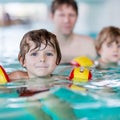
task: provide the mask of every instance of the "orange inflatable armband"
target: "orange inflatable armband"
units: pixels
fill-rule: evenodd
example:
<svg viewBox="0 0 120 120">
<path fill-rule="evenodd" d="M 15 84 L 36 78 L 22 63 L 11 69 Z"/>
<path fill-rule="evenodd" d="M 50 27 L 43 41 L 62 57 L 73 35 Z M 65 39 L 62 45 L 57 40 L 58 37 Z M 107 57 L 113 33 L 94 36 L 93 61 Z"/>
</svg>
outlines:
<svg viewBox="0 0 120 120">
<path fill-rule="evenodd" d="M 0 84 L 4 84 L 8 82 L 10 82 L 9 78 L 7 74 L 2 66 L 0 66 Z"/>
</svg>

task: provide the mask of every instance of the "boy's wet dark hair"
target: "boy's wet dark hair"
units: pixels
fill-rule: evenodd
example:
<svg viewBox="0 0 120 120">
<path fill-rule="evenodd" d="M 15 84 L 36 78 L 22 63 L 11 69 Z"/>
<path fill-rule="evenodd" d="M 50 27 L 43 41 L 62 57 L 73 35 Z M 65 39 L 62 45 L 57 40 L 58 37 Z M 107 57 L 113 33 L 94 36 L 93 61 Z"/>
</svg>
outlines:
<svg viewBox="0 0 120 120">
<path fill-rule="evenodd" d="M 120 43 L 120 28 L 113 26 L 109 26 L 104 28 L 103 28 L 98 35 L 95 42 L 97 52 L 98 51 L 99 51 L 102 45 L 105 41 L 109 39 L 108 43 L 111 44 L 109 43 L 116 42 L 116 44 Z"/>
<path fill-rule="evenodd" d="M 51 6 L 51 13 L 54 14 L 55 12 L 61 5 L 65 4 L 69 6 L 72 6 L 78 16 L 78 8 L 77 4 L 75 0 L 53 0 Z"/>
<path fill-rule="evenodd" d="M 33 30 L 26 33 L 23 37 L 20 44 L 20 51 L 18 56 L 18 60 L 22 62 L 23 65 L 25 57 L 25 56 L 28 51 L 29 51 L 30 47 L 29 41 L 33 41 L 35 44 L 35 48 L 33 49 L 40 48 L 42 43 L 43 44 L 45 45 L 45 49 L 48 45 L 54 48 L 57 54 L 56 64 L 58 65 L 60 63 L 61 59 L 61 53 L 58 41 L 55 34 L 52 33 L 44 29 L 39 29 L 41 30 Z"/>
</svg>

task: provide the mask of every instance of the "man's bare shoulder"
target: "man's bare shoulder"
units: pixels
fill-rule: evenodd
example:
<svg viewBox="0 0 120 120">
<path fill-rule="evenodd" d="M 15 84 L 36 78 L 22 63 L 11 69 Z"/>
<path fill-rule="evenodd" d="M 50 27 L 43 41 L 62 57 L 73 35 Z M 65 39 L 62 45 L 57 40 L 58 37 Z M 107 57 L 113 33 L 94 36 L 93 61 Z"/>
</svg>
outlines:
<svg viewBox="0 0 120 120">
<path fill-rule="evenodd" d="M 95 57 L 96 59 L 97 54 L 96 53 L 95 44 L 95 40 L 88 36 L 83 35 L 75 34 L 74 39 L 75 37 L 73 44 L 75 48 L 79 51 L 79 55 L 84 55 L 89 56 L 89 57 L 94 59 Z M 81 54 L 80 52 L 81 50 Z"/>
<path fill-rule="evenodd" d="M 74 39 L 78 41 L 89 42 L 89 43 L 92 42 L 93 44 L 94 40 L 94 39 L 88 36 L 84 35 L 74 34 Z"/>
</svg>

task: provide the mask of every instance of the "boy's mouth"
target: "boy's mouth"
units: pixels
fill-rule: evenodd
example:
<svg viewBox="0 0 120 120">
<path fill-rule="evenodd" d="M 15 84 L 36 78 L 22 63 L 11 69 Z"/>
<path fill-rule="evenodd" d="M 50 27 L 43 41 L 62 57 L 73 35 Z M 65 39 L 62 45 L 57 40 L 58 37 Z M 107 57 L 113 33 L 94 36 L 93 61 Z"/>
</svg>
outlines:
<svg viewBox="0 0 120 120">
<path fill-rule="evenodd" d="M 36 68 L 48 68 L 48 66 L 46 65 L 38 65 L 40 66 L 36 66 Z"/>
</svg>

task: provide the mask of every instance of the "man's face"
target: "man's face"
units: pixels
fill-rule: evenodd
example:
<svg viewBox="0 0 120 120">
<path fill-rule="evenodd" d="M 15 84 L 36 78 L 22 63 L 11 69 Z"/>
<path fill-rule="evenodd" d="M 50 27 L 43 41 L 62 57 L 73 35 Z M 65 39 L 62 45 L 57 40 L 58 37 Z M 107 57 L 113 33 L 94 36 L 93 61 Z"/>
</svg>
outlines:
<svg viewBox="0 0 120 120">
<path fill-rule="evenodd" d="M 72 6 L 69 6 L 65 4 L 60 6 L 59 7 L 55 12 L 52 17 L 55 25 L 55 30 L 56 30 L 60 33 L 64 35 L 68 35 L 72 33 L 73 29 L 77 19 L 77 14 L 75 10 L 74 10 Z"/>
</svg>

